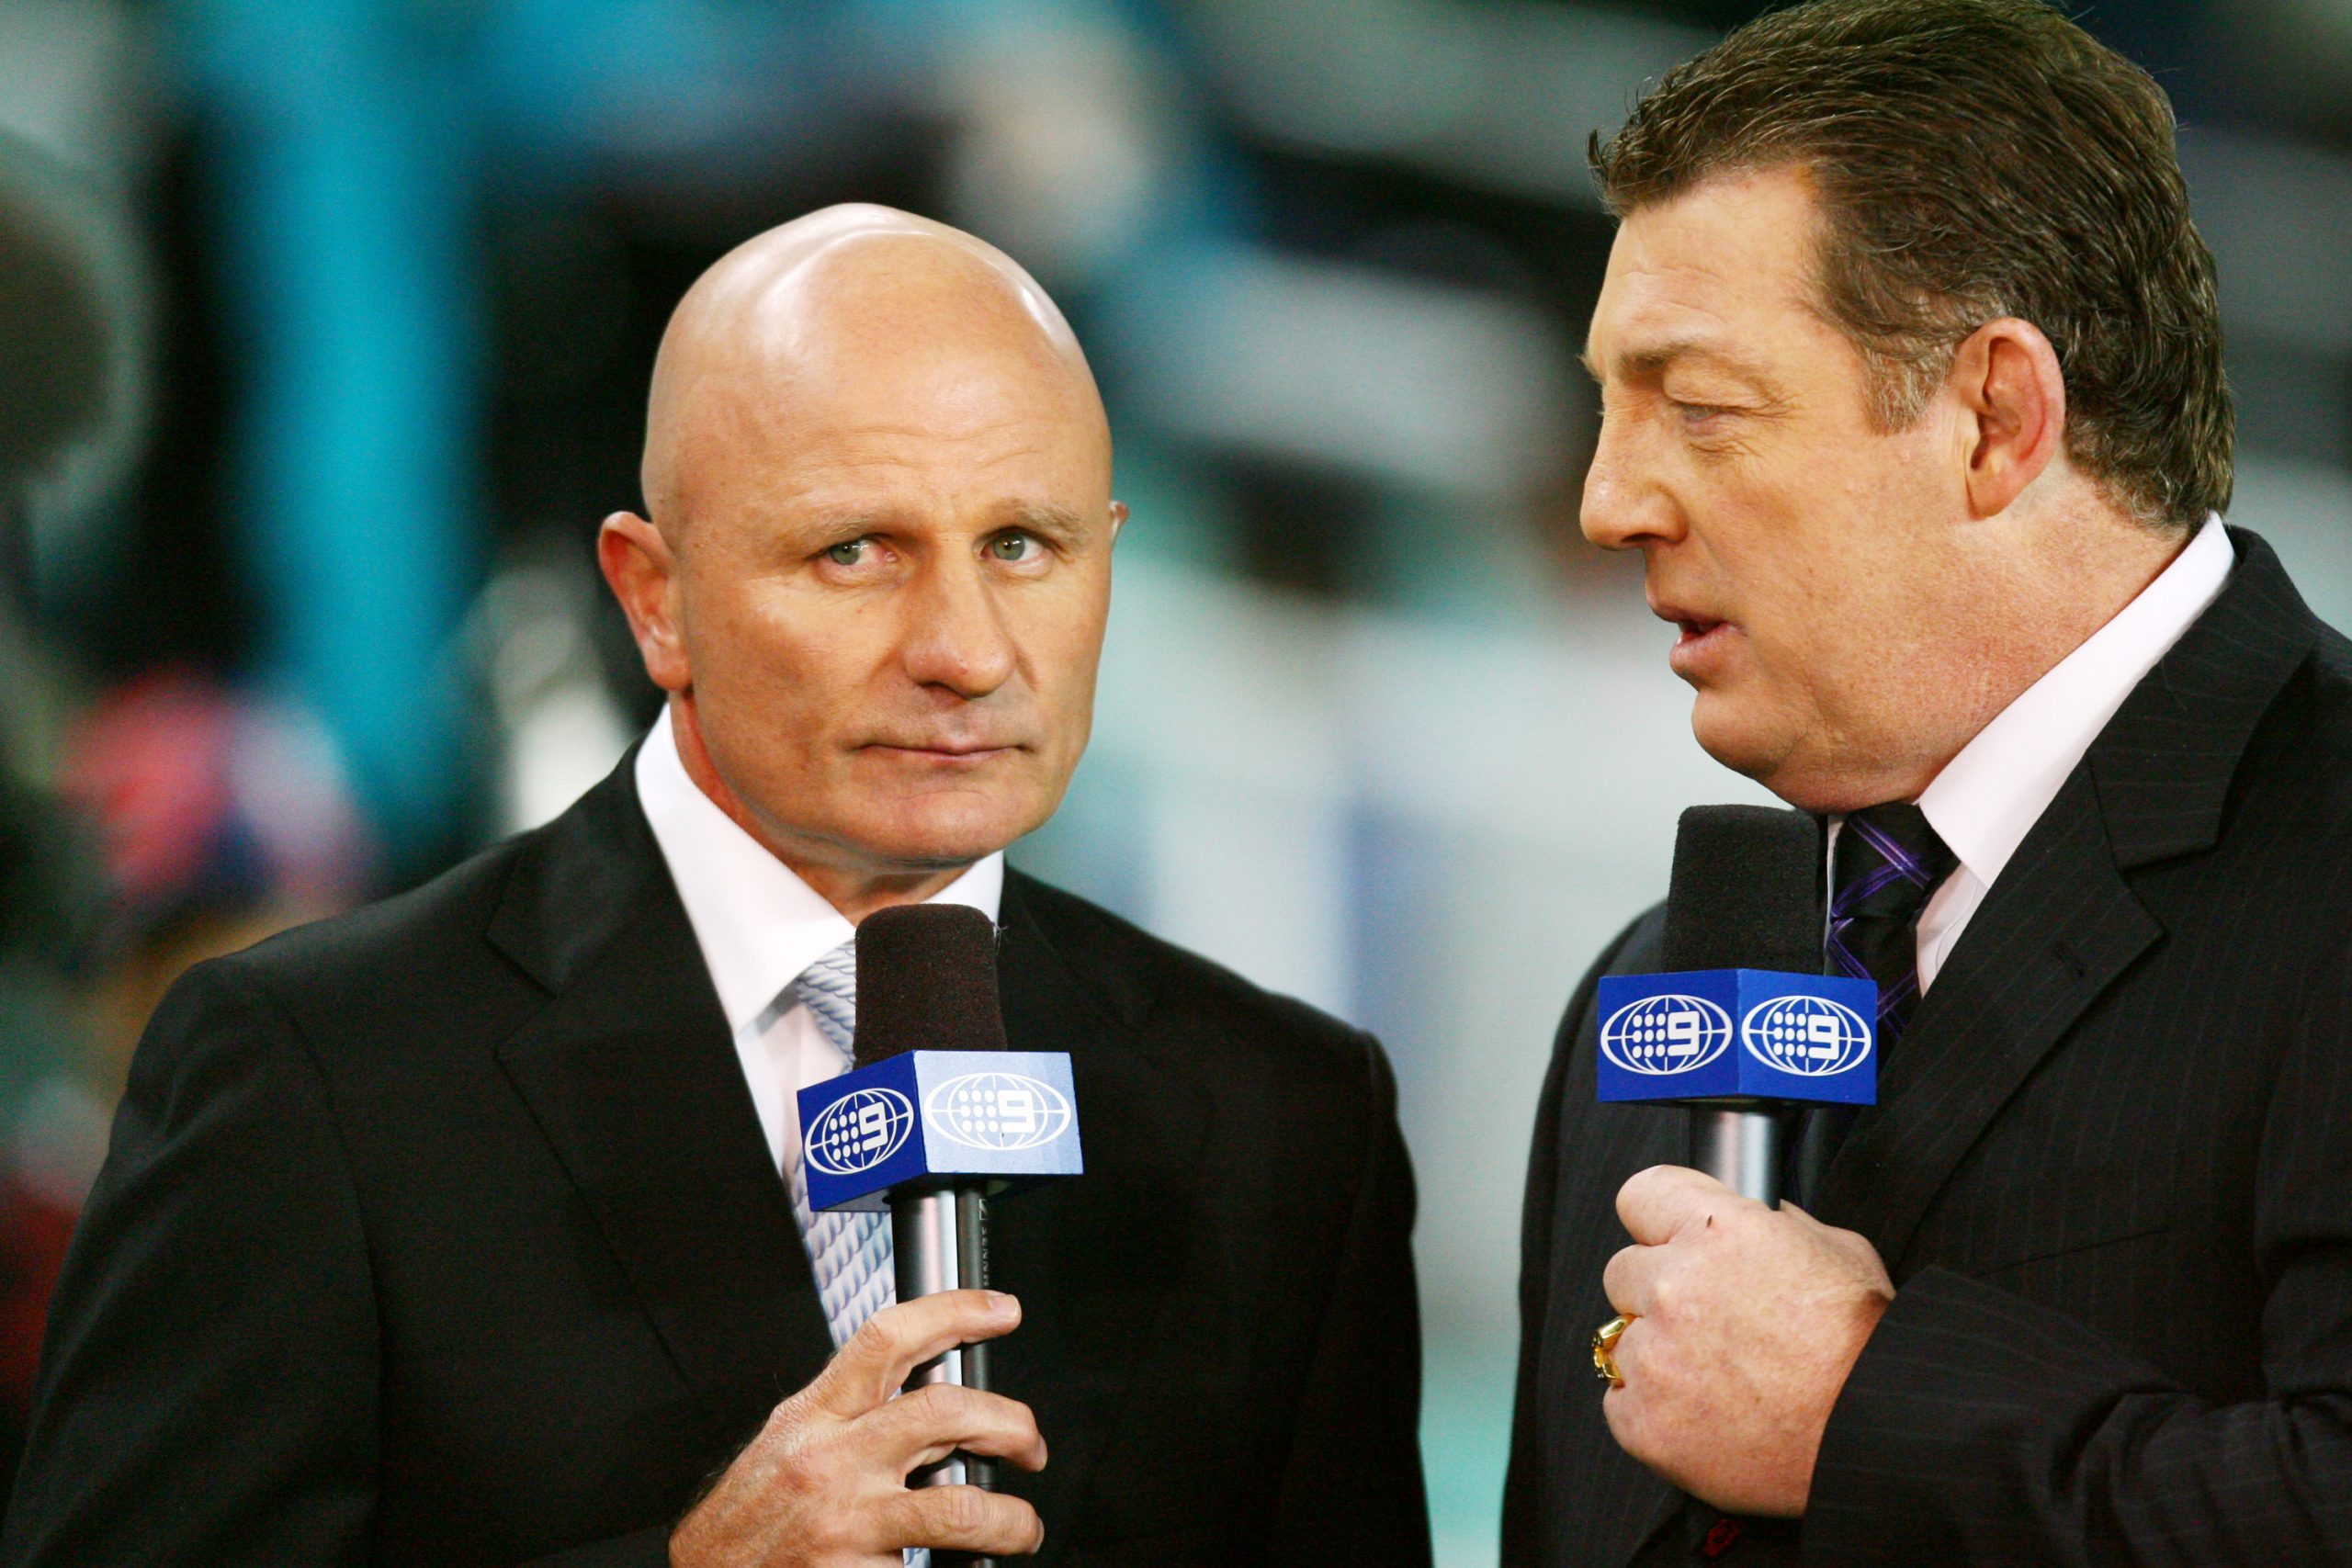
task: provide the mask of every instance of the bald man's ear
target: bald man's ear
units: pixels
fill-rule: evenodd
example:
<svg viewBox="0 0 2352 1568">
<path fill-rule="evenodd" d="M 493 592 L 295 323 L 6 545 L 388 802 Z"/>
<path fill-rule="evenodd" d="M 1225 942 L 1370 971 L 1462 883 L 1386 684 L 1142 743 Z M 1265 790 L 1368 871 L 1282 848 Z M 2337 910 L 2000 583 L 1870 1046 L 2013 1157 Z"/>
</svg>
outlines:
<svg viewBox="0 0 2352 1568">
<path fill-rule="evenodd" d="M 600 569 L 628 618 L 649 677 L 665 692 L 684 692 L 691 687 L 691 671 L 681 626 L 676 557 L 656 525 L 632 513 L 623 512 L 611 514 L 601 526 L 597 546 Z"/>
<path fill-rule="evenodd" d="M 1112 538 L 1115 541 L 1130 514 L 1129 509 L 1125 502 L 1114 499 L 1110 502 L 1110 517 Z"/>
<path fill-rule="evenodd" d="M 2019 319 L 2003 317 L 1976 329 L 1957 350 L 1949 381 L 1967 417 L 1967 464 L 1965 480 L 1972 515 L 1984 519 L 2004 511 L 2064 453 L 2065 388 L 2055 350 L 2039 328 Z"/>
</svg>

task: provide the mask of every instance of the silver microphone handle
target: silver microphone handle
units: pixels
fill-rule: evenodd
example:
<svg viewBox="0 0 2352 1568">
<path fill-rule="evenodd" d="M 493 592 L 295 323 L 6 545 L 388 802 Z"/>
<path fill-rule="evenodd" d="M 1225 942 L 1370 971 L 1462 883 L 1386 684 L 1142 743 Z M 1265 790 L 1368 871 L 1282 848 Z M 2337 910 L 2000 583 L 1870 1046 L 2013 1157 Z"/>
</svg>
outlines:
<svg viewBox="0 0 2352 1568">
<path fill-rule="evenodd" d="M 891 1201 L 897 1297 L 902 1302 L 940 1292 L 987 1287 L 986 1196 L 979 1188 L 962 1186 L 894 1197 Z M 987 1346 L 974 1343 L 952 1348 L 913 1370 L 905 1387 L 946 1382 L 983 1391 L 989 1387 Z M 994 1462 L 959 1452 L 909 1477 L 910 1487 L 967 1483 L 993 1488 Z"/>
<path fill-rule="evenodd" d="M 949 1188 L 891 1198 L 895 1276 L 899 1302 L 947 1290 L 987 1287 L 986 1193 L 978 1187 Z M 982 1391 L 989 1387 L 987 1345 L 973 1344 L 954 1348 L 912 1371 L 907 1389 L 946 1382 Z M 966 1483 L 994 1490 L 995 1461 L 958 1450 L 938 1463 L 913 1472 L 907 1480 L 910 1488 Z M 999 1568 L 995 1558 L 935 1549 L 929 1554 L 933 1568 Z"/>
<path fill-rule="evenodd" d="M 1788 1111 L 1762 1100 L 1695 1105 L 1690 1111 L 1690 1165 L 1739 1194 L 1776 1207 L 1783 1197 L 1784 1145 Z"/>
</svg>

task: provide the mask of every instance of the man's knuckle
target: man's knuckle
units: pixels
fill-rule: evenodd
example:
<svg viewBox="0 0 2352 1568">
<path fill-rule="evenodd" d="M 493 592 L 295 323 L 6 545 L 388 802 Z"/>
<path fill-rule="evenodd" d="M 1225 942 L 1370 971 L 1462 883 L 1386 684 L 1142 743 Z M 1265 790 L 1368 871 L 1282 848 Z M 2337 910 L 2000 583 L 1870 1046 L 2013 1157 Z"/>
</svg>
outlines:
<svg viewBox="0 0 2352 1568">
<path fill-rule="evenodd" d="M 989 1518 L 989 1500 L 985 1494 L 974 1488 L 956 1487 L 939 1494 L 942 1522 L 948 1529 L 961 1534 L 974 1532 L 985 1528 Z"/>
<path fill-rule="evenodd" d="M 763 1427 L 760 1441 L 788 1440 L 811 1426 L 819 1409 L 817 1396 L 812 1386 L 797 1392 L 774 1407 Z"/>
<path fill-rule="evenodd" d="M 887 1358 L 895 1352 L 899 1344 L 899 1337 L 889 1313 L 885 1311 L 869 1317 L 854 1332 L 849 1346 L 864 1356 L 877 1359 Z"/>
<path fill-rule="evenodd" d="M 911 1396 L 918 1401 L 923 1416 L 932 1423 L 945 1425 L 965 1423 L 972 1416 L 978 1398 L 974 1392 L 961 1385 L 943 1382 L 927 1385 Z"/>
</svg>

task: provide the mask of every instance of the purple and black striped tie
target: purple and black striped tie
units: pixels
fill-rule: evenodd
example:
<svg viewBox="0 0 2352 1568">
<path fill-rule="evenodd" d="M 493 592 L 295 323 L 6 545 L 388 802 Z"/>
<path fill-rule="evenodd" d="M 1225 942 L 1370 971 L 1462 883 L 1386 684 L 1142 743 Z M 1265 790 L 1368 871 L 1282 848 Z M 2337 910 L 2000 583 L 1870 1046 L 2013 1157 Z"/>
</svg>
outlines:
<svg viewBox="0 0 2352 1568">
<path fill-rule="evenodd" d="M 1876 1028 L 1882 1052 L 1898 1040 L 1919 998 L 1916 926 L 1930 894 L 1956 864 L 1956 859 L 1916 805 L 1898 803 L 1870 807 L 1846 816 L 1834 850 L 1826 953 L 1830 972 L 1875 980 L 1881 988 Z"/>
</svg>

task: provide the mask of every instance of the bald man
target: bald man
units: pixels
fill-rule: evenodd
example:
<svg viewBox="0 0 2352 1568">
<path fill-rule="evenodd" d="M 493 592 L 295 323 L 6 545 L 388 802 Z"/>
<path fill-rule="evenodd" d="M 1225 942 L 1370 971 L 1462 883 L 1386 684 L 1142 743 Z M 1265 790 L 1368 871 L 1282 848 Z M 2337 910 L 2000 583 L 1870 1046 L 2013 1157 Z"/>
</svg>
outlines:
<svg viewBox="0 0 2352 1568">
<path fill-rule="evenodd" d="M 1117 532 L 1106 423 L 1082 355 L 1057 310 L 1013 262 L 968 236 L 884 209 L 847 207 L 790 223 L 722 259 L 681 304 L 656 362 L 643 474 L 648 513 L 606 520 L 598 555 L 666 711 L 618 769 L 563 816 L 395 900 L 191 971 L 153 1021 L 52 1313 L 31 1438 L 0 1551 L 6 1563 L 890 1564 L 929 1547 L 1077 1564 L 1425 1563 L 1409 1176 L 1377 1043 L 1004 867 L 1001 852 L 1054 811 L 1086 741 Z M 1087 1174 L 998 1206 L 987 1292 L 890 1305 L 873 1236 L 844 1236 L 807 1215 L 791 1094 L 842 1069 L 854 1028 L 854 928 L 875 908 L 936 898 L 977 906 L 998 921 L 1007 1031 L 1015 1048 L 1069 1051 L 1087 1124 Z M 911 1367 L 955 1343 L 991 1338 L 997 1393 L 895 1394 Z M 957 1447 L 1003 1459 L 1002 1494 L 906 1486 L 909 1472 Z"/>
</svg>

